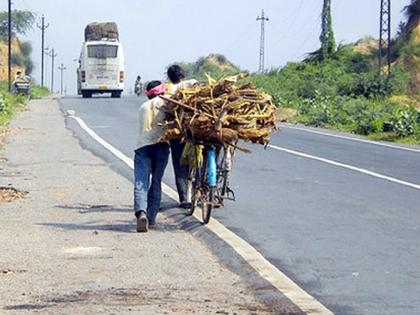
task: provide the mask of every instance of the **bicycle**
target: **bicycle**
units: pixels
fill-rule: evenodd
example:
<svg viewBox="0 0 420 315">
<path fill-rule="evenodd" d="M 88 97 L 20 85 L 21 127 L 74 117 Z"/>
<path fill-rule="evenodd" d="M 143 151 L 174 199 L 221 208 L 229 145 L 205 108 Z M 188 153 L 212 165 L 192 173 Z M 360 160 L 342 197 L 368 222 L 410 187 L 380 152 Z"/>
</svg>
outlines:
<svg viewBox="0 0 420 315">
<path fill-rule="evenodd" d="M 188 186 L 191 199 L 191 208 L 187 210 L 187 215 L 192 215 L 197 208 L 201 208 L 203 224 L 207 224 L 210 220 L 213 208 L 224 206 L 224 200 L 235 200 L 235 195 L 229 186 L 229 179 L 232 168 L 232 162 L 234 150 L 231 146 L 225 147 L 217 143 L 200 143 L 199 145 L 203 155 L 203 159 L 201 165 L 195 166 L 191 166 L 189 171 Z"/>
</svg>

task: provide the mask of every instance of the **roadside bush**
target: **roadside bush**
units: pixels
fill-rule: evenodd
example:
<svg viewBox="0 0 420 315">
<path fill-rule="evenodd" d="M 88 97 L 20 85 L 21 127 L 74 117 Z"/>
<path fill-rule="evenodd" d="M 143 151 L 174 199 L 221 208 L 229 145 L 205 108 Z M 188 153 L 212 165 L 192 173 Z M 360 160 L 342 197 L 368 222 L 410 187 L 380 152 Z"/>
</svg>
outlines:
<svg viewBox="0 0 420 315">
<path fill-rule="evenodd" d="M 350 74 L 341 78 L 339 81 L 338 91 L 340 95 L 346 95 L 354 97 L 363 96 L 367 98 L 371 98 L 380 95 L 384 95 L 386 92 L 385 88 L 381 84 L 377 74 L 372 72 L 367 72 L 369 73 Z"/>
<path fill-rule="evenodd" d="M 31 86 L 31 98 L 34 99 L 39 99 L 46 96 L 50 94 L 48 89 L 45 87 L 35 86 Z"/>
<path fill-rule="evenodd" d="M 301 122 L 311 125 L 319 127 L 328 125 L 331 120 L 331 112 L 333 105 L 334 99 L 328 96 L 324 96 L 317 90 L 315 90 L 313 98 L 309 99 L 303 99 L 298 108 L 298 113 L 301 117 Z"/>
<path fill-rule="evenodd" d="M 0 94 L 0 115 L 6 115 L 8 113 L 8 109 L 5 97 L 3 94 Z"/>
<path fill-rule="evenodd" d="M 351 131 L 358 134 L 365 135 L 378 132 L 383 132 L 385 124 L 390 117 L 390 113 L 394 105 L 382 99 L 373 99 L 359 98 L 357 99 L 350 99 L 345 105 L 345 112 L 347 112 L 351 121 Z"/>
<path fill-rule="evenodd" d="M 0 125 L 6 124 L 10 119 L 15 111 L 22 107 L 23 104 L 25 103 L 26 97 L 22 96 L 18 96 L 10 94 L 3 89 L 4 84 L 0 84 Z"/>
<path fill-rule="evenodd" d="M 409 89 L 409 85 L 411 76 L 410 72 L 405 69 L 401 67 L 394 67 L 392 71 L 392 73 L 386 83 L 386 93 L 387 95 L 396 94 L 402 94 L 406 93 Z"/>
<path fill-rule="evenodd" d="M 365 135 L 384 131 L 385 126 L 389 121 L 395 106 L 394 104 L 382 98 L 372 99 L 361 97 L 357 98 L 343 97 L 337 97 L 323 96 L 318 91 L 313 99 L 305 99 L 298 107 L 298 114 L 297 121 L 306 124 L 321 127 L 331 127 L 335 129 L 339 129 Z"/>
<path fill-rule="evenodd" d="M 411 135 L 411 139 L 404 139 L 411 142 L 414 135 L 419 134 L 420 123 L 413 124 L 415 114 L 404 111 L 396 112 L 396 108 L 402 107 L 419 102 L 410 96 L 409 91 L 417 91 L 417 83 L 413 84 L 412 68 L 418 63 L 418 59 L 411 57 L 419 55 L 418 45 L 407 45 L 400 53 L 405 56 L 411 61 L 393 63 L 392 73 L 387 80 L 379 78 L 377 56 L 373 48 L 366 47 L 372 51 L 358 52 L 353 44 L 340 46 L 334 56 L 321 62 L 315 58 L 308 58 L 302 62 L 291 62 L 282 67 L 262 73 L 254 73 L 239 84 L 251 82 L 257 89 L 272 95 L 276 106 L 295 109 L 297 114 L 292 120 L 309 125 L 338 129 L 364 135 L 381 134 L 391 133 L 394 137 L 392 141 Z M 201 67 L 204 72 L 216 72 L 216 78 L 218 73 L 210 67 Z"/>
<path fill-rule="evenodd" d="M 420 133 L 420 112 L 413 107 L 405 109 L 399 109 L 394 112 L 390 120 L 390 123 L 393 131 L 398 135 L 402 137 L 406 137 L 412 135 L 416 133 Z"/>
</svg>

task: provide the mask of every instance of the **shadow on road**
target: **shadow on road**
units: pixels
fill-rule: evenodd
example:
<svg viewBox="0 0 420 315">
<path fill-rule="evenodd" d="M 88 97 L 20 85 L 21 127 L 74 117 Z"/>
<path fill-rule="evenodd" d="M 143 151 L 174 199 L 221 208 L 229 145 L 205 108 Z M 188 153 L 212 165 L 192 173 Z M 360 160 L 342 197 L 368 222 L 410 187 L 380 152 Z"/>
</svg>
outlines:
<svg viewBox="0 0 420 315">
<path fill-rule="evenodd" d="M 170 202 L 163 202 L 161 207 L 160 212 L 165 214 L 167 220 L 158 223 L 158 227 L 152 230 L 159 232 L 167 232 L 179 230 L 183 230 L 189 232 L 193 232 L 203 227 L 201 223 L 191 217 L 187 216 L 183 211 L 178 208 L 176 203 Z M 128 233 L 135 233 L 135 221 L 134 216 L 132 220 L 117 221 L 114 225 L 114 223 L 99 224 L 101 221 L 91 221 L 80 223 L 38 223 L 38 225 L 47 226 L 68 230 L 81 230 L 104 231 L 108 231 Z M 56 205 L 56 208 L 66 209 L 71 211 L 75 210 L 82 214 L 86 214 L 110 212 L 122 213 L 123 212 L 133 212 L 132 206 L 126 205 L 122 207 L 115 207 L 111 205 L 101 204 L 76 204 L 72 205 Z"/>
<path fill-rule="evenodd" d="M 118 221 L 122 223 L 110 224 L 91 224 L 90 222 L 84 223 L 38 223 L 38 225 L 45 226 L 53 227 L 66 230 L 81 230 L 104 231 L 120 232 L 127 233 L 134 233 L 135 229 L 134 221 Z"/>
<path fill-rule="evenodd" d="M 105 212 L 131 212 L 133 211 L 131 206 L 116 207 L 115 207 L 111 205 L 100 204 L 96 205 L 92 204 L 78 204 L 74 205 L 57 205 L 56 208 L 66 209 L 73 210 L 78 210 L 79 213 L 86 213 Z"/>
</svg>

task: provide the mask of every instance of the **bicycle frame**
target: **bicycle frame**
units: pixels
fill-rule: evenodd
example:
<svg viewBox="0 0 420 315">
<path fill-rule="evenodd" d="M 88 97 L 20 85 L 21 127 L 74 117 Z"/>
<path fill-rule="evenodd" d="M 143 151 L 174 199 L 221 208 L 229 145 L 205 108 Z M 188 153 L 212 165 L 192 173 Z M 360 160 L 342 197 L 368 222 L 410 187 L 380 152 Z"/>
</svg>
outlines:
<svg viewBox="0 0 420 315">
<path fill-rule="evenodd" d="M 209 146 L 211 147 L 207 149 L 207 167 L 208 171 L 207 178 L 207 184 L 211 187 L 216 187 L 217 183 L 217 169 L 216 156 L 216 152 L 213 146 Z"/>
<path fill-rule="evenodd" d="M 205 224 L 209 222 L 211 216 L 212 208 L 224 207 L 224 200 L 235 200 L 234 192 L 229 187 L 229 178 L 232 168 L 232 161 L 233 149 L 230 147 L 225 147 L 216 143 L 200 143 L 203 147 L 203 160 L 201 166 L 195 166 L 190 168 L 189 175 L 189 194 L 191 195 L 192 207 L 187 211 L 187 215 L 192 215 L 196 207 L 201 208 L 203 223 Z"/>
</svg>

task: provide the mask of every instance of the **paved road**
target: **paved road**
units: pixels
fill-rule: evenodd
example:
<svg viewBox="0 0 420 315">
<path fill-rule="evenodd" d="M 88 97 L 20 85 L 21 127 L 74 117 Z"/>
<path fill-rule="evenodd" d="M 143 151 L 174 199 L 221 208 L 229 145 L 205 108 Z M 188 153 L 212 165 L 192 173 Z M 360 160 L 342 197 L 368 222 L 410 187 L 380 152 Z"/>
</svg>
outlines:
<svg viewBox="0 0 420 315">
<path fill-rule="evenodd" d="M 236 158 L 232 183 L 238 200 L 215 212 L 215 216 L 226 226 L 258 249 L 265 257 L 326 306 L 338 314 L 420 314 L 420 190 L 344 168 L 270 148 L 266 150 L 258 146 L 249 146 L 254 151 L 250 155 L 239 153 Z M 414 152 L 311 133 L 300 130 L 285 128 L 271 139 L 273 145 L 346 164 L 414 184 L 420 185 L 420 152 Z M 138 98 L 127 97 L 120 100 L 105 98 L 95 98 L 88 100 L 77 98 L 62 99 L 63 110 L 72 109 L 96 132 L 127 155 L 131 157 L 136 134 L 136 112 L 140 102 Z M 172 169 L 168 167 L 164 181 L 173 187 Z M 76 127 L 76 133 L 83 134 Z"/>
<path fill-rule="evenodd" d="M 55 100 L 34 100 L 28 104 L 28 110 L 18 114 L 10 125 L 13 135 L 8 136 L 0 152 L 0 186 L 11 186 L 28 193 L 25 197 L 9 203 L 0 203 L 1 228 L 0 233 L 0 314 L 75 314 L 80 315 L 103 314 L 170 314 L 174 315 L 185 314 L 298 314 L 298 310 L 253 274 L 239 259 L 233 262 L 243 267 L 237 273 L 226 267 L 196 235 L 203 230 L 200 224 L 180 215 L 178 209 L 168 209 L 165 216 L 160 216 L 159 229 L 140 235 L 135 233 L 135 221 L 130 204 L 132 193 L 132 183 L 110 169 L 107 163 L 86 150 L 81 150 L 79 143 L 64 126 L 63 119 Z"/>
</svg>

